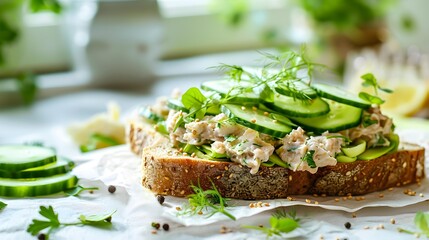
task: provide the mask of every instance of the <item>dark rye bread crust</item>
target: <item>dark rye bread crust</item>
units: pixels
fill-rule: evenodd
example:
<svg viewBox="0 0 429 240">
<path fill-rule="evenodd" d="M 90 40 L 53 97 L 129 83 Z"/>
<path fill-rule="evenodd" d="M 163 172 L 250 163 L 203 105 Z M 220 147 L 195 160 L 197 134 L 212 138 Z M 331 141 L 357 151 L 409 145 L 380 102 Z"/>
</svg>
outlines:
<svg viewBox="0 0 429 240">
<path fill-rule="evenodd" d="M 315 175 L 305 171 L 293 171 L 280 167 L 261 167 L 257 174 L 251 174 L 248 168 L 236 163 L 205 160 L 183 155 L 170 146 L 168 139 L 157 133 L 151 126 L 140 121 L 135 121 L 130 124 L 128 132 L 128 138 L 132 151 L 142 156 L 143 161 L 142 168 L 143 174 L 142 185 L 157 194 L 169 195 L 183 197 L 193 193 L 190 185 L 199 183 L 203 189 L 211 188 L 212 181 L 224 197 L 243 199 L 262 199 L 285 198 L 292 195 L 311 194 L 322 194 L 340 196 L 349 194 L 360 195 L 389 188 L 419 182 L 424 176 L 424 148 L 411 144 L 403 144 L 397 152 L 369 161 L 356 161 L 352 163 L 339 163 L 335 166 L 319 168 Z"/>
</svg>

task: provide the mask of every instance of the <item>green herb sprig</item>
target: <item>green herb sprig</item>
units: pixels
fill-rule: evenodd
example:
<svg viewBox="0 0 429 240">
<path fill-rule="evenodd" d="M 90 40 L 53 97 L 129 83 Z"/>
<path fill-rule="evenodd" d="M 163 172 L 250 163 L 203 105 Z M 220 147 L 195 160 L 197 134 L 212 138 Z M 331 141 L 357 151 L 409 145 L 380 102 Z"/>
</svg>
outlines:
<svg viewBox="0 0 429 240">
<path fill-rule="evenodd" d="M 84 187 L 80 185 L 79 185 L 75 187 L 64 191 L 64 193 L 70 196 L 77 196 L 84 191 L 90 191 L 99 190 L 99 188 L 97 187 Z"/>
<path fill-rule="evenodd" d="M 313 156 L 315 152 L 315 150 L 309 150 L 309 152 L 308 150 L 302 159 L 302 161 L 305 161 L 308 165 L 309 166 L 312 168 L 316 168 L 317 166 L 313 158 Z"/>
<path fill-rule="evenodd" d="M 378 90 L 388 93 L 394 92 L 390 89 L 384 88 L 379 85 L 377 80 L 373 74 L 371 73 L 367 73 L 361 76 L 362 81 L 363 79 L 362 86 L 367 87 L 372 87 L 374 91 L 375 95 L 372 95 L 365 92 L 360 92 L 358 96 L 362 99 L 373 104 L 382 105 L 385 101 L 379 97 L 378 96 Z"/>
<path fill-rule="evenodd" d="M 188 196 L 188 204 L 185 205 L 179 215 L 193 215 L 202 214 L 207 210 L 207 219 L 217 213 L 223 214 L 233 220 L 237 220 L 230 212 L 226 211 L 227 203 L 230 199 L 223 198 L 213 183 L 212 184 L 212 189 L 205 190 L 201 188 L 200 184 L 196 185 L 191 185 L 191 187 L 194 192 L 195 193 Z"/>
<path fill-rule="evenodd" d="M 208 110 L 219 108 L 220 104 L 228 102 L 232 99 L 245 93 L 257 91 L 264 99 L 273 101 L 274 97 L 274 86 L 277 85 L 287 88 L 293 98 L 305 101 L 310 99 L 304 91 L 296 86 L 296 82 L 307 81 L 304 77 L 299 76 L 299 72 L 303 70 L 307 71 L 308 84 L 311 85 L 312 73 L 316 66 L 323 66 L 318 64 L 308 61 L 305 52 L 304 46 L 299 52 L 291 51 L 285 52 L 279 55 L 267 53 L 261 53 L 266 61 L 265 65 L 260 71 L 256 72 L 248 70 L 240 66 L 234 65 L 222 64 L 214 68 L 226 73 L 231 81 L 238 82 L 227 93 L 221 96 L 217 93 L 207 97 L 197 88 L 194 87 L 187 90 L 182 96 L 182 102 L 185 108 L 191 110 L 186 116 L 180 117 L 175 126 L 174 131 L 179 127 L 188 122 L 198 119 L 202 119 Z M 244 78 L 252 83 L 251 85 L 247 84 L 239 84 Z"/>
<path fill-rule="evenodd" d="M 27 231 L 34 236 L 43 230 L 48 229 L 46 235 L 47 239 L 51 233 L 55 230 L 61 227 L 73 226 L 80 225 L 89 225 L 103 227 L 111 227 L 111 222 L 112 216 L 116 211 L 107 214 L 86 216 L 82 215 L 79 217 L 79 221 L 70 223 L 64 223 L 60 222 L 58 215 L 54 210 L 52 206 L 44 207 L 46 206 L 40 206 L 39 214 L 43 216 L 46 220 L 33 219 L 31 224 L 28 226 Z"/>
<path fill-rule="evenodd" d="M 245 228 L 257 230 L 262 232 L 266 234 L 268 239 L 269 238 L 275 236 L 273 235 L 281 236 L 282 233 L 287 233 L 291 232 L 296 229 L 300 226 L 299 224 L 300 220 L 296 215 L 296 211 L 287 212 L 283 210 L 284 211 L 278 211 L 272 215 L 272 216 L 269 221 L 271 227 L 249 226 L 242 226 Z"/>
<path fill-rule="evenodd" d="M 407 230 L 402 228 L 398 228 L 398 230 L 399 232 L 411 234 L 419 236 L 422 235 L 428 237 L 429 237 L 429 212 L 427 213 L 421 212 L 417 212 L 414 219 L 414 223 L 416 226 L 420 231 L 416 231 Z"/>
<path fill-rule="evenodd" d="M 0 202 L 0 210 L 3 210 L 7 205 L 7 204 L 1 201 Z"/>
</svg>

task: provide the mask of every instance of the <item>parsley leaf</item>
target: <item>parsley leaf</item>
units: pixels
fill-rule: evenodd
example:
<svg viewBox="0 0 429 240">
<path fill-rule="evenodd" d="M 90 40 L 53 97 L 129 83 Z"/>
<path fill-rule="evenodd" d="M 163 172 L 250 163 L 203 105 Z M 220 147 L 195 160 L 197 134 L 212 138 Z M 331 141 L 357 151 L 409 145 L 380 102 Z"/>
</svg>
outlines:
<svg viewBox="0 0 429 240">
<path fill-rule="evenodd" d="M 7 205 L 7 204 L 1 201 L 0 202 L 0 210 L 3 210 Z"/>
<path fill-rule="evenodd" d="M 75 187 L 67 190 L 63 192 L 66 192 L 64 193 L 70 196 L 78 196 L 81 192 L 86 191 L 98 190 L 100 188 L 96 187 L 84 187 L 80 185 L 79 185 Z"/>
<path fill-rule="evenodd" d="M 28 226 L 27 231 L 34 236 L 43 230 L 48 229 L 46 234 L 49 239 L 49 235 L 52 231 L 61 227 L 80 225 L 106 225 L 106 224 L 110 225 L 112 216 L 116 211 L 114 211 L 108 214 L 97 215 L 93 215 L 87 216 L 81 215 L 78 222 L 68 223 L 61 223 L 59 220 L 58 214 L 55 212 L 52 206 L 44 207 L 46 206 L 40 206 L 39 214 L 49 221 L 43 220 L 33 219 L 31 224 Z"/>
<path fill-rule="evenodd" d="M 190 215 L 203 214 L 203 211 L 208 211 L 207 217 L 210 217 L 217 213 L 223 214 L 233 220 L 237 220 L 234 216 L 225 210 L 227 203 L 229 199 L 223 198 L 215 186 L 212 181 L 212 189 L 205 190 L 201 188 L 199 184 L 196 186 L 191 184 L 191 187 L 194 192 L 195 193 L 188 196 L 188 204 L 184 206 L 182 211 L 178 214 L 183 215 Z"/>
<path fill-rule="evenodd" d="M 60 223 L 58 218 L 58 214 L 55 213 L 52 206 L 44 207 L 46 206 L 41 206 L 39 212 L 39 214 L 43 216 L 50 221 L 46 221 L 34 219 L 27 229 L 27 232 L 31 233 L 33 236 L 38 234 L 41 231 L 47 228 L 49 228 L 49 229 L 48 233 L 55 229 L 60 227 Z"/>
<path fill-rule="evenodd" d="M 302 159 L 302 160 L 307 162 L 308 165 L 312 168 L 316 168 L 317 166 L 314 161 L 313 156 L 315 152 L 315 150 L 311 150 L 307 151 L 303 158 Z"/>
<path fill-rule="evenodd" d="M 243 227 L 256 230 L 261 231 L 267 234 L 267 238 L 271 237 L 274 235 L 281 236 L 282 233 L 287 233 L 291 232 L 300 226 L 299 223 L 300 219 L 296 218 L 296 212 L 292 211 L 294 212 L 287 213 L 284 211 L 278 211 L 274 214 L 273 214 L 269 221 L 271 228 L 256 226 L 243 226 Z"/>
</svg>

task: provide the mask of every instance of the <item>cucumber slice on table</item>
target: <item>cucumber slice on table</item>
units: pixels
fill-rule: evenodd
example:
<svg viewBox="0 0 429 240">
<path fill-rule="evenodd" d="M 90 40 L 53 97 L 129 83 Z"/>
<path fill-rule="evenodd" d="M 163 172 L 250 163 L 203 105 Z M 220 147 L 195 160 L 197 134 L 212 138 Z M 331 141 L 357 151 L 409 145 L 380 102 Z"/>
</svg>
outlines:
<svg viewBox="0 0 429 240">
<path fill-rule="evenodd" d="M 56 162 L 56 155 L 55 151 L 51 148 L 43 147 L 39 146 L 21 145 L 5 145 L 0 147 L 0 170 L 5 171 L 10 171 L 15 172 L 30 168 L 41 166 L 51 163 Z"/>
<path fill-rule="evenodd" d="M 60 175 L 56 175 L 51 177 L 30 179 L 16 179 L 0 178 L 0 196 L 15 197 L 25 197 L 47 195 L 57 193 L 73 187 L 75 186 L 78 180 L 76 176 L 75 176 L 70 173 Z"/>
<path fill-rule="evenodd" d="M 366 109 L 372 106 L 371 105 L 371 104 L 366 101 L 365 101 L 354 94 L 344 90 L 335 86 L 328 85 L 324 84 L 313 84 L 312 87 L 315 88 L 321 97 L 333 100 L 337 102 L 338 102 L 356 107 Z"/>
<path fill-rule="evenodd" d="M 325 101 L 320 98 L 318 98 L 307 100 L 294 99 L 293 97 L 290 97 L 279 94 L 274 94 L 274 102 L 266 102 L 265 105 L 270 108 L 278 112 L 286 115 L 292 117 L 314 117 L 324 115 L 330 111 L 329 106 Z"/>
<path fill-rule="evenodd" d="M 312 99 L 317 97 L 318 96 L 316 91 L 308 85 L 302 81 L 298 80 L 296 81 L 291 81 L 287 84 L 278 84 L 275 88 L 276 91 L 281 94 L 287 96 L 292 97 L 296 95 L 295 93 L 298 91 L 301 93 L 305 94 L 306 97 L 300 99 L 306 99 L 310 98 Z M 298 94 L 297 98 L 301 98 L 299 96 Z"/>
<path fill-rule="evenodd" d="M 309 118 L 291 118 L 306 130 L 308 131 L 323 132 L 327 131 L 332 132 L 336 132 L 360 125 L 362 113 L 362 109 L 358 108 L 348 105 L 332 101 L 328 101 L 330 112 L 327 114 L 322 116 Z"/>
<path fill-rule="evenodd" d="M 255 110 L 250 107 L 243 107 L 239 105 L 229 104 L 225 104 L 221 106 L 222 112 L 226 114 L 230 118 L 237 123 L 255 130 L 259 132 L 263 133 L 279 138 L 283 137 L 293 129 L 291 127 L 269 117 L 269 115 L 264 115 L 264 111 L 257 109 Z"/>
<path fill-rule="evenodd" d="M 53 175 L 62 174 L 69 172 L 74 166 L 74 162 L 66 158 L 62 157 L 57 157 L 57 161 L 46 165 L 27 169 L 20 171 L 16 172 L 10 171 L 1 171 L 0 169 L 0 178 L 33 178 L 53 176 Z"/>
<path fill-rule="evenodd" d="M 167 107 L 174 110 L 181 111 L 188 113 L 189 111 L 186 107 L 185 108 L 183 104 L 180 100 L 176 99 L 168 99 L 167 103 Z"/>
<path fill-rule="evenodd" d="M 260 101 L 259 94 L 252 92 L 242 92 L 241 94 L 239 89 L 235 89 L 231 91 L 229 91 L 233 88 L 243 87 L 252 88 L 252 84 L 246 81 L 236 82 L 232 80 L 218 80 L 216 81 L 210 81 L 202 83 L 201 88 L 207 91 L 213 91 L 217 92 L 223 96 L 227 95 L 228 93 L 231 95 L 236 95 L 229 100 L 229 102 L 234 103 L 238 103 L 242 104 L 249 103 L 257 103 Z"/>
</svg>

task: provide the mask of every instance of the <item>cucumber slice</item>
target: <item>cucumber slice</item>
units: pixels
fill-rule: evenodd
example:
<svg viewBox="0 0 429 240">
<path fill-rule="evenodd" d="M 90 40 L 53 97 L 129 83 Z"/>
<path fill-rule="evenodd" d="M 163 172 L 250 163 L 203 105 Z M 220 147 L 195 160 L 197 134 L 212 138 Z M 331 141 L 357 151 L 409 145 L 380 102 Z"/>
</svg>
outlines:
<svg viewBox="0 0 429 240">
<path fill-rule="evenodd" d="M 321 97 L 329 99 L 345 104 L 360 108 L 366 109 L 372 106 L 371 105 L 371 104 L 366 101 L 365 101 L 354 94 L 346 91 L 340 88 L 334 86 L 323 84 L 313 84 L 312 87 L 315 88 Z"/>
<path fill-rule="evenodd" d="M 392 134 L 389 138 L 389 139 L 391 142 L 392 143 L 388 146 L 384 147 L 377 147 L 368 149 L 357 157 L 357 159 L 362 160 L 372 160 L 376 158 L 380 157 L 386 154 L 397 150 L 399 143 L 399 136 L 395 134 Z"/>
<path fill-rule="evenodd" d="M 188 113 L 190 111 L 186 108 L 185 108 L 183 104 L 180 100 L 176 99 L 168 99 L 167 103 L 167 107 L 174 110 L 181 111 Z"/>
<path fill-rule="evenodd" d="M 277 154 L 274 153 L 269 157 L 269 161 L 272 162 L 277 165 L 281 167 L 288 168 L 289 168 L 289 164 L 285 162 L 282 160 L 281 159 Z"/>
<path fill-rule="evenodd" d="M 293 120 L 299 125 L 303 127 L 305 130 L 319 132 L 319 133 L 327 131 L 332 132 L 336 132 L 360 125 L 362 113 L 362 109 L 358 108 L 348 105 L 328 100 L 328 103 L 331 110 L 328 114 L 322 116 L 310 118 L 290 118 Z"/>
<path fill-rule="evenodd" d="M 330 111 L 329 106 L 325 101 L 320 98 L 317 98 L 309 100 L 301 100 L 279 94 L 274 94 L 274 102 L 266 102 L 265 105 L 270 108 L 278 112 L 286 115 L 292 117 L 314 117 L 324 115 Z"/>
<path fill-rule="evenodd" d="M 142 107 L 140 110 L 140 115 L 149 120 L 156 122 L 164 121 L 165 120 L 164 117 L 158 115 L 151 111 L 150 107 L 146 106 L 147 107 Z"/>
<path fill-rule="evenodd" d="M 291 127 L 271 118 L 271 117 L 264 115 L 264 111 L 258 109 L 254 110 L 250 107 L 243 108 L 239 105 L 229 104 L 225 104 L 221 106 L 221 111 L 227 115 L 230 118 L 237 123 L 255 130 L 259 132 L 263 133 L 279 138 L 283 137 L 293 129 Z"/>
<path fill-rule="evenodd" d="M 202 83 L 201 88 L 207 91 L 213 91 L 217 92 L 221 95 L 224 96 L 228 94 L 233 95 L 238 95 L 233 97 L 228 101 L 231 103 L 238 103 L 243 104 L 248 103 L 257 104 L 260 100 L 259 95 L 253 92 L 243 92 L 241 93 L 239 89 L 235 89 L 231 90 L 233 88 L 239 87 L 243 87 L 252 88 L 252 84 L 246 81 L 237 82 L 230 80 L 219 80 L 217 81 L 210 81 Z"/>
<path fill-rule="evenodd" d="M 291 81 L 290 80 L 289 85 L 285 84 L 278 84 L 275 88 L 276 91 L 281 94 L 287 96 L 292 97 L 295 95 L 294 92 L 298 91 L 306 95 L 306 98 L 299 97 L 299 94 L 297 98 L 304 99 L 312 98 L 311 99 L 318 97 L 316 96 L 318 96 L 316 91 L 308 85 L 305 83 L 299 80 L 296 81 Z"/>
<path fill-rule="evenodd" d="M 0 171 L 0 178 L 33 178 L 53 176 L 53 175 L 62 174 L 69 172 L 74 166 L 74 162 L 66 158 L 62 157 L 57 157 L 57 161 L 46 165 L 33 168 L 31 168 L 16 172 L 6 171 Z"/>
<path fill-rule="evenodd" d="M 39 146 L 21 145 L 5 145 L 0 147 L 0 170 L 5 171 L 10 171 L 15 172 L 30 168 L 41 166 L 51 163 L 56 162 L 56 155 L 55 151 L 51 148 L 43 147 Z"/>
<path fill-rule="evenodd" d="M 72 175 L 71 173 L 61 175 L 57 175 L 50 177 L 45 178 L 25 179 L 16 179 L 0 178 L 0 196 L 15 197 L 25 197 L 47 195 L 60 192 L 73 187 L 76 185 L 78 180 L 76 176 Z"/>
<path fill-rule="evenodd" d="M 356 157 L 361 154 L 366 150 L 366 141 L 360 139 L 355 146 L 345 147 L 341 148 L 342 152 L 347 156 L 352 158 L 355 157 Z"/>
<path fill-rule="evenodd" d="M 357 158 L 355 157 L 351 157 L 344 155 L 338 155 L 336 158 L 338 162 L 346 163 L 350 163 L 356 161 Z"/>
</svg>

